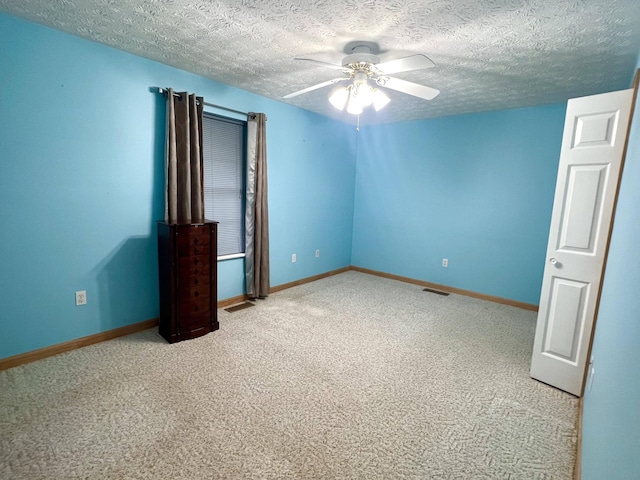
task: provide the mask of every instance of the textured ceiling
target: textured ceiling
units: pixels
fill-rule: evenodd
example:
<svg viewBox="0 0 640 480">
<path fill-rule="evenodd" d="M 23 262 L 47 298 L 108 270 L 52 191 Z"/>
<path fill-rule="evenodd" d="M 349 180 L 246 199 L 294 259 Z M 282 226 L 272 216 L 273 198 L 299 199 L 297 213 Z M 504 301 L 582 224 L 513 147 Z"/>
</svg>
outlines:
<svg viewBox="0 0 640 480">
<path fill-rule="evenodd" d="M 471 112 L 562 102 L 570 98 L 628 87 L 640 47 L 640 7 L 637 0 L 191 0 L 0 0 L 0 10 L 41 24 L 185 70 L 280 101 L 284 95 L 341 75 L 332 70 L 292 59 L 297 55 L 340 64 L 346 44 L 354 40 L 376 41 L 381 47 L 381 61 L 418 53 L 425 54 L 437 64 L 432 69 L 394 74 L 402 79 L 438 88 L 442 93 L 431 102 L 388 90 L 392 101 L 382 112 L 365 111 L 362 122 L 392 122 Z M 326 99 L 331 86 L 285 101 L 290 104 L 348 122 L 350 115 L 336 111 Z"/>
</svg>

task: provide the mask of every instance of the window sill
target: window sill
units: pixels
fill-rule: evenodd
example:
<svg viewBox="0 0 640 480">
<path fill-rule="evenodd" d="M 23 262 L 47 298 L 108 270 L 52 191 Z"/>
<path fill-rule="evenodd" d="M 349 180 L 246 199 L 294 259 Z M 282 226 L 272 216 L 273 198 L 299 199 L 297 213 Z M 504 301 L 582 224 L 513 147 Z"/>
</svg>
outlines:
<svg viewBox="0 0 640 480">
<path fill-rule="evenodd" d="M 244 258 L 245 257 L 245 253 L 237 253 L 239 254 L 234 254 L 218 256 L 217 259 L 217 261 L 222 261 L 240 258 Z"/>
</svg>

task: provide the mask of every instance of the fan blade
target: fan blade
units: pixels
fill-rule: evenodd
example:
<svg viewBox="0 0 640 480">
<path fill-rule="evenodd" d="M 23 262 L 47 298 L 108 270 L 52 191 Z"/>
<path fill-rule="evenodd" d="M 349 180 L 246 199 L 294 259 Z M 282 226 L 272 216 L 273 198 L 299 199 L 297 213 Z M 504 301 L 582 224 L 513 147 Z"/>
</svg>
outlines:
<svg viewBox="0 0 640 480">
<path fill-rule="evenodd" d="M 434 88 L 425 86 L 411 82 L 392 77 L 379 77 L 376 81 L 378 85 L 427 100 L 431 100 L 437 96 L 441 92 Z"/>
<path fill-rule="evenodd" d="M 294 58 L 294 60 L 301 61 L 303 61 L 315 63 L 321 66 L 338 70 L 343 71 L 349 71 L 349 69 L 342 66 L 329 63 L 317 60 L 306 58 Z"/>
<path fill-rule="evenodd" d="M 378 71 L 384 74 L 390 74 L 414 70 L 428 68 L 435 66 L 434 62 L 424 55 L 418 54 L 414 55 L 389 61 L 377 64 L 374 66 Z"/>
<path fill-rule="evenodd" d="M 284 96 L 281 98 L 286 99 L 295 97 L 299 95 L 304 94 L 323 87 L 340 82 L 348 80 L 347 78 L 337 78 L 331 80 L 320 83 L 306 88 Z"/>
</svg>

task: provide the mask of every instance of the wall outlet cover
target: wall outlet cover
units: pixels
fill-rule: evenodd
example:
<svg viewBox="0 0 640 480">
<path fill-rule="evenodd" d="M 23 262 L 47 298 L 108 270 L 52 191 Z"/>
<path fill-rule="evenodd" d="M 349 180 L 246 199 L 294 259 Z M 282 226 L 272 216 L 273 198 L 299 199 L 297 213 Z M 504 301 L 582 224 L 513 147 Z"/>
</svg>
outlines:
<svg viewBox="0 0 640 480">
<path fill-rule="evenodd" d="M 87 296 L 86 291 L 77 291 L 75 292 L 76 306 L 86 305 L 87 303 Z"/>
</svg>

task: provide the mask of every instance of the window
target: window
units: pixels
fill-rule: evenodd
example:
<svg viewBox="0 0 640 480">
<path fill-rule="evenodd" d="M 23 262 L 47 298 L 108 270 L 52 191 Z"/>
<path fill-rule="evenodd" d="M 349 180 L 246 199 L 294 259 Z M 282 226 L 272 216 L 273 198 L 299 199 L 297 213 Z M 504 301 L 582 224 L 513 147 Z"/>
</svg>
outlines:
<svg viewBox="0 0 640 480">
<path fill-rule="evenodd" d="M 205 218 L 219 222 L 218 229 L 218 257 L 239 256 L 245 252 L 244 214 L 245 210 L 246 134 L 246 122 L 221 117 L 205 113 L 203 120 L 204 191 L 205 209 Z"/>
</svg>

